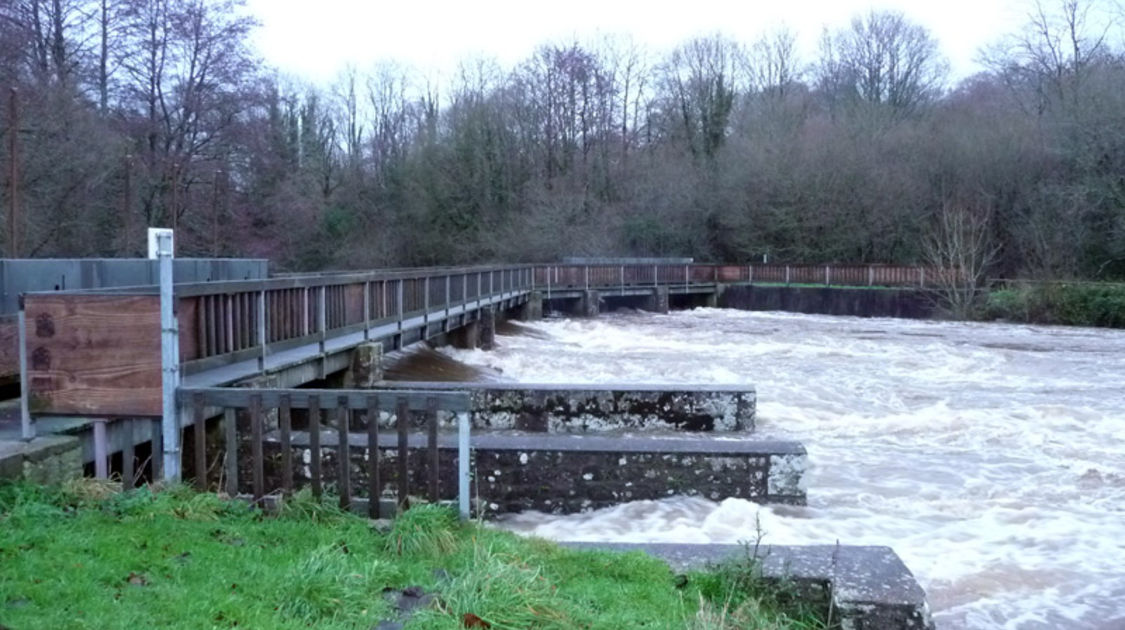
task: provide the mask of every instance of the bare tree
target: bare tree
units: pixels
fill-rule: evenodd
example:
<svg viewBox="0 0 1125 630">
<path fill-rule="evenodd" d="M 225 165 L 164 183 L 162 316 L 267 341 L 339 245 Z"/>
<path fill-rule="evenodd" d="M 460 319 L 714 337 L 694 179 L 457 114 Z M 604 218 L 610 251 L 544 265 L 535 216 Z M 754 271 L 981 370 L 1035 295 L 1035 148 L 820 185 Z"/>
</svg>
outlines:
<svg viewBox="0 0 1125 630">
<path fill-rule="evenodd" d="M 925 255 L 928 263 L 940 273 L 936 281 L 938 300 L 955 317 L 963 319 L 971 315 L 986 278 L 987 271 L 994 261 L 999 249 L 991 237 L 990 229 L 991 207 L 984 203 L 969 205 L 947 201 L 942 206 L 936 217 L 934 227 L 925 242 Z"/>
<path fill-rule="evenodd" d="M 938 50 L 937 42 L 926 28 L 910 22 L 900 11 L 874 11 L 855 17 L 848 28 L 824 33 L 821 43 L 821 57 L 815 71 L 818 87 L 835 103 L 857 102 L 887 107 L 897 117 L 913 113 L 921 106 L 932 102 L 941 95 L 948 66 Z"/>
</svg>

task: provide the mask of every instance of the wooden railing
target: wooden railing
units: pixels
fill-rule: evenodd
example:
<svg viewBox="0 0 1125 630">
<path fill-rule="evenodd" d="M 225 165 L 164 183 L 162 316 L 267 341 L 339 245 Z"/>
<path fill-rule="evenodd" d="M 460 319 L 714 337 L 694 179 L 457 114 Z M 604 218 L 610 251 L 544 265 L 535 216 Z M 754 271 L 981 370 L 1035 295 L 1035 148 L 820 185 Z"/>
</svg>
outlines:
<svg viewBox="0 0 1125 630">
<path fill-rule="evenodd" d="M 196 486 L 202 490 L 220 486 L 232 497 L 247 493 L 255 502 L 272 493 L 292 494 L 300 485 L 294 473 L 305 461 L 294 461 L 295 436 L 300 438 L 308 453 L 308 486 L 318 499 L 327 491 L 338 496 L 340 507 L 350 510 L 358 492 L 353 486 L 352 449 L 366 449 L 367 457 L 354 459 L 364 462 L 366 482 L 358 494 L 366 498 L 369 516 L 379 518 L 379 500 L 386 482 L 397 488 L 396 501 L 403 508 L 411 492 L 410 475 L 420 471 L 426 480 L 425 492 L 432 503 L 453 493 L 441 491 L 439 475 L 438 413 L 451 413 L 457 417 L 458 441 L 458 485 L 456 495 L 463 515 L 468 513 L 469 394 L 457 391 L 404 391 L 211 388 L 182 388 L 176 393 L 179 404 L 188 408 L 193 421 L 192 436 L 193 463 L 190 468 Z M 210 475 L 205 419 L 221 413 L 223 426 L 223 468 Z M 397 442 L 396 464 L 389 479 L 382 469 L 381 450 Z M 415 462 L 411 462 L 409 438 L 420 429 L 425 429 L 425 449 L 416 449 Z M 392 436 L 379 434 L 381 413 L 394 419 L 381 428 L 395 428 L 397 440 L 392 443 Z M 334 452 L 336 473 L 324 470 L 323 451 Z M 280 454 L 267 459 L 265 444 L 276 444 Z M 248 472 L 240 462 L 248 463 Z"/>
<path fill-rule="evenodd" d="M 484 267 L 285 276 L 264 281 L 222 282 L 177 285 L 176 294 L 179 303 L 180 351 L 185 373 L 194 373 L 225 364 L 256 358 L 262 365 L 267 355 L 300 345 L 318 343 L 322 346 L 331 338 L 422 317 L 425 325 L 429 312 L 469 307 L 507 293 L 529 291 L 532 287 L 532 270 L 528 267 Z"/>
<path fill-rule="evenodd" d="M 598 289 L 650 285 L 686 286 L 721 283 L 810 284 L 829 286 L 930 287 L 946 284 L 956 272 L 952 270 L 921 266 L 862 265 L 794 265 L 760 264 L 737 265 L 721 264 L 599 264 L 595 265 L 540 265 L 535 268 L 535 287 L 539 289 Z"/>
</svg>

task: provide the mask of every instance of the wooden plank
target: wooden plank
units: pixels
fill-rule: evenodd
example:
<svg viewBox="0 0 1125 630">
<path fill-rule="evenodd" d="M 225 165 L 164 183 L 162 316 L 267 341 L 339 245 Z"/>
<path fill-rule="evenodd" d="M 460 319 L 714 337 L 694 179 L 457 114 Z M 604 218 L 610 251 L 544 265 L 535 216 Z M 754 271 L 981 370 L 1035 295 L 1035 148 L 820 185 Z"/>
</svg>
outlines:
<svg viewBox="0 0 1125 630">
<path fill-rule="evenodd" d="M 17 318 L 13 316 L 0 317 L 0 381 L 19 378 L 19 371 L 18 330 Z"/>
<path fill-rule="evenodd" d="M 208 406 L 242 408 L 249 408 L 251 395 L 261 395 L 264 406 L 268 408 L 279 407 L 281 395 L 292 395 L 292 408 L 308 408 L 314 399 L 320 408 L 334 408 L 341 397 L 347 397 L 347 408 L 354 410 L 367 409 L 369 397 L 376 397 L 381 408 L 393 408 L 400 400 L 405 400 L 408 408 L 414 411 L 426 411 L 429 398 L 435 398 L 442 411 L 471 411 L 468 392 L 460 390 L 439 391 L 411 390 L 388 390 L 382 391 L 360 390 L 300 389 L 198 388 L 179 388 L 177 397 L 181 403 L 188 404 L 196 393 L 202 393 Z"/>
<path fill-rule="evenodd" d="M 205 425 L 204 400 L 202 395 L 196 394 L 193 398 L 194 422 L 193 428 L 194 442 L 194 464 L 195 484 L 198 490 L 203 491 L 207 490 L 205 443 Z"/>
<path fill-rule="evenodd" d="M 237 434 L 237 418 L 235 410 L 229 408 L 224 411 L 223 421 L 226 453 L 226 493 L 232 497 L 238 495 L 238 457 Z"/>
<path fill-rule="evenodd" d="M 350 455 L 349 440 L 349 420 L 351 412 L 347 407 L 346 397 L 341 397 L 336 410 L 336 416 L 338 440 L 337 456 L 338 464 L 338 477 L 337 482 L 339 498 L 339 506 L 345 510 L 349 510 L 351 505 Z"/>
<path fill-rule="evenodd" d="M 56 295 L 28 295 L 25 302 L 28 322 L 27 349 L 29 361 L 29 408 L 36 414 L 124 416 L 159 416 L 162 410 L 161 346 L 159 296 Z"/>
<path fill-rule="evenodd" d="M 397 478 L 398 491 L 397 502 L 400 510 L 404 509 L 408 504 L 409 481 L 408 476 L 409 469 L 408 462 L 409 453 L 408 449 L 409 413 L 409 405 L 406 398 L 400 398 L 397 403 L 396 410 L 396 422 L 398 434 L 397 469 Z"/>
<path fill-rule="evenodd" d="M 369 396 L 367 408 L 367 433 L 369 517 L 375 519 L 380 517 L 379 510 L 379 499 L 381 495 L 381 482 L 379 472 L 378 424 L 379 418 L 379 400 L 377 396 Z"/>
<path fill-rule="evenodd" d="M 251 425 L 252 477 L 252 488 L 255 502 L 264 496 L 264 467 L 263 444 L 263 416 L 261 396 L 254 396 L 251 400 L 250 415 Z"/>
<path fill-rule="evenodd" d="M 320 440 L 321 421 L 320 414 L 320 397 L 312 396 L 307 401 L 309 418 L 310 462 L 310 471 L 312 491 L 314 496 L 319 499 L 322 495 L 321 457 Z"/>
<path fill-rule="evenodd" d="M 439 474 L 438 424 L 438 400 L 432 397 L 427 400 L 428 441 L 427 445 L 429 457 L 428 477 L 429 493 L 429 498 L 432 503 L 439 501 L 439 488 L 438 484 Z"/>
<path fill-rule="evenodd" d="M 293 489 L 293 468 L 291 438 L 291 397 L 283 394 L 280 398 L 279 411 L 279 422 L 281 449 L 282 489 L 286 495 L 291 494 Z"/>
</svg>

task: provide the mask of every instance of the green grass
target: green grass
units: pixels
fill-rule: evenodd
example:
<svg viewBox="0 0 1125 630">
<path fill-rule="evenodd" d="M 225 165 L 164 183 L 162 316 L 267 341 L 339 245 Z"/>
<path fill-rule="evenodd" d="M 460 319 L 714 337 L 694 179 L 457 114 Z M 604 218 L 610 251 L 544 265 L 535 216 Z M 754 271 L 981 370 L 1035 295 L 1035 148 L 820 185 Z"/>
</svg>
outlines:
<svg viewBox="0 0 1125 630">
<path fill-rule="evenodd" d="M 383 592 L 417 584 L 438 595 L 438 604 L 415 613 L 406 628 L 463 628 L 466 614 L 476 615 L 495 628 L 821 628 L 816 610 L 794 606 L 776 586 L 767 586 L 753 577 L 753 566 L 740 562 L 678 578 L 661 562 L 640 553 L 619 554 L 565 549 L 544 540 L 523 538 L 460 520 L 447 508 L 421 506 L 396 520 L 389 532 L 379 533 L 367 520 L 299 495 L 272 517 L 239 503 L 177 487 L 157 493 L 144 488 L 124 495 L 88 480 L 62 488 L 0 483 L 0 626 L 15 630 L 39 628 L 279 628 L 368 629 L 395 615 Z"/>
</svg>

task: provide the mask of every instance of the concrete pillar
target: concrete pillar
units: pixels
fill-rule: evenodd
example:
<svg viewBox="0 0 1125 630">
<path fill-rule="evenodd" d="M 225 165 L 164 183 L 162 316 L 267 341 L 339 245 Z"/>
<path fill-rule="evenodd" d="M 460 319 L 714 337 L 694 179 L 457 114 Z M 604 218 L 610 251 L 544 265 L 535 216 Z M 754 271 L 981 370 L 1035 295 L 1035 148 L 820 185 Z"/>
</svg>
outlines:
<svg viewBox="0 0 1125 630">
<path fill-rule="evenodd" d="M 716 284 L 716 290 L 712 293 L 706 295 L 706 306 L 712 308 L 718 308 L 722 297 L 726 289 L 726 284 Z"/>
<path fill-rule="evenodd" d="M 490 306 L 481 309 L 479 323 L 479 347 L 484 350 L 492 350 L 495 346 L 495 337 L 496 315 L 494 308 Z"/>
<path fill-rule="evenodd" d="M 519 319 L 523 321 L 533 321 L 542 319 L 543 315 L 543 297 L 541 293 L 537 291 L 533 291 L 529 294 L 527 302 L 522 305 L 519 314 Z"/>
<path fill-rule="evenodd" d="M 381 366 L 381 361 L 383 348 L 381 343 L 375 342 L 368 342 L 357 345 L 351 354 L 351 363 L 344 376 L 344 387 L 350 389 L 366 389 L 375 387 L 383 378 L 383 372 Z"/>
<path fill-rule="evenodd" d="M 668 287 L 663 286 L 654 287 L 651 295 L 644 299 L 643 309 L 647 311 L 664 314 L 668 313 L 670 309 L 669 292 Z"/>
<path fill-rule="evenodd" d="M 479 321 L 471 321 L 461 327 L 456 329 L 449 334 L 449 341 L 455 348 L 471 350 L 475 349 L 479 346 L 481 334 L 481 326 Z"/>
<path fill-rule="evenodd" d="M 581 317 L 596 318 L 600 312 L 600 295 L 598 291 L 589 289 L 582 292 L 582 296 L 577 300 L 577 310 L 575 314 Z"/>
</svg>

